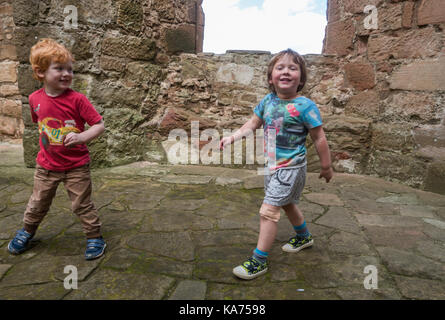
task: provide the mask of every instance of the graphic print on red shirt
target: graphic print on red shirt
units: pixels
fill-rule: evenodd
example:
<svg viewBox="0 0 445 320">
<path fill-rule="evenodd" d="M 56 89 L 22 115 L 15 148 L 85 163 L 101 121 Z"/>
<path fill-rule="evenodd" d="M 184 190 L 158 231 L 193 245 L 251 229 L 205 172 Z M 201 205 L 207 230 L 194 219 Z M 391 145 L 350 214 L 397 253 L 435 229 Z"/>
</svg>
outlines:
<svg viewBox="0 0 445 320">
<path fill-rule="evenodd" d="M 43 88 L 31 94 L 29 98 L 32 120 L 39 125 L 39 138 L 40 150 L 35 161 L 47 170 L 58 171 L 66 171 L 87 164 L 90 160 L 89 154 L 86 144 L 80 144 L 68 148 L 64 146 L 63 141 L 66 135 L 71 132 L 78 133 L 83 132 L 85 127 L 85 123 L 91 126 L 99 122 L 102 118 L 89 101 L 84 95 L 71 89 L 67 89 L 64 93 L 56 97 L 47 96 Z"/>
</svg>

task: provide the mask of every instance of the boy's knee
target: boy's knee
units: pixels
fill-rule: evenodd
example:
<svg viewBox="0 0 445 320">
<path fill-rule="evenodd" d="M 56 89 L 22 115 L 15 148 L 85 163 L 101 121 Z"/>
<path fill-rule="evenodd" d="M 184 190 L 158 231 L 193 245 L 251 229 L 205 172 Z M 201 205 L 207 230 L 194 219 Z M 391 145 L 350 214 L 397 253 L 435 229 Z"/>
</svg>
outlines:
<svg viewBox="0 0 445 320">
<path fill-rule="evenodd" d="M 280 218 L 280 207 L 271 205 L 264 203 L 263 203 L 260 209 L 260 216 L 265 218 L 266 219 L 276 222 L 278 222 Z"/>
</svg>

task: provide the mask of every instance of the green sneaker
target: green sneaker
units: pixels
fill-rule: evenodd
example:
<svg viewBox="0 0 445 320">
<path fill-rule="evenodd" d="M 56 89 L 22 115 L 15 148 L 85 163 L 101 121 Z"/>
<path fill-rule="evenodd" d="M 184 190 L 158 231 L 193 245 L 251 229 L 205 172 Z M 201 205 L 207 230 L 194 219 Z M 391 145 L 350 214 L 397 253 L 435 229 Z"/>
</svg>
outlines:
<svg viewBox="0 0 445 320">
<path fill-rule="evenodd" d="M 267 272 L 268 268 L 268 262 L 262 263 L 253 257 L 251 257 L 241 265 L 237 266 L 233 270 L 234 275 L 238 277 L 246 280 L 250 280 L 255 278 Z"/>
<path fill-rule="evenodd" d="M 297 235 L 289 239 L 289 240 L 282 248 L 283 251 L 293 253 L 297 252 L 305 248 L 312 246 L 314 242 L 311 234 L 307 237 L 300 237 Z"/>
</svg>

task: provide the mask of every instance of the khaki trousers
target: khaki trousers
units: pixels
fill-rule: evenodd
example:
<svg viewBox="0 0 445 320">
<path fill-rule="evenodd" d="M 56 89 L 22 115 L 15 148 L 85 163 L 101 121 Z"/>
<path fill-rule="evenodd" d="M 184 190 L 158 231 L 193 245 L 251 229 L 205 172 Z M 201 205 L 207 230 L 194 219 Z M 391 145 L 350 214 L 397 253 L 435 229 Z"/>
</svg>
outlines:
<svg viewBox="0 0 445 320">
<path fill-rule="evenodd" d="M 24 214 L 24 227 L 27 232 L 34 233 L 49 210 L 58 186 L 60 182 L 63 182 L 72 203 L 72 211 L 80 218 L 84 232 L 88 238 L 96 238 L 101 236 L 100 230 L 101 224 L 95 206 L 91 200 L 92 186 L 90 174 L 89 164 L 70 170 L 62 172 L 49 171 L 37 164 L 34 176 L 34 184 L 33 191 Z"/>
</svg>

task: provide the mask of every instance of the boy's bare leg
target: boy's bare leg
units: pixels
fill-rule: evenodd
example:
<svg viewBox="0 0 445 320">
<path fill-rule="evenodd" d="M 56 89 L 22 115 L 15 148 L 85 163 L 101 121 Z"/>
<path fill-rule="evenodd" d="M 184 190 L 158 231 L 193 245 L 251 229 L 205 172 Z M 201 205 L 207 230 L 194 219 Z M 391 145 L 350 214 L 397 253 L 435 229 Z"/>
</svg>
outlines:
<svg viewBox="0 0 445 320">
<path fill-rule="evenodd" d="M 288 252 L 297 252 L 304 248 L 312 246 L 313 242 L 312 236 L 308 229 L 303 215 L 301 211 L 296 204 L 292 203 L 282 207 L 284 210 L 296 233 L 296 236 L 291 238 L 282 248 L 283 251 Z"/>
<path fill-rule="evenodd" d="M 234 268 L 233 272 L 237 277 L 249 280 L 257 277 L 267 272 L 268 268 L 267 260 L 269 252 L 275 239 L 277 232 L 277 222 L 279 218 L 280 211 L 280 207 L 270 205 L 262 203 L 263 204 L 260 210 L 260 231 L 258 239 L 257 246 L 253 252 L 253 256 L 241 265 Z"/>
<path fill-rule="evenodd" d="M 264 252 L 269 252 L 275 239 L 277 232 L 277 222 L 272 221 L 267 219 L 263 217 L 260 217 L 260 231 L 257 246 L 258 249 Z"/>
<path fill-rule="evenodd" d="M 304 217 L 301 211 L 295 203 L 290 203 L 290 204 L 283 206 L 283 208 L 290 222 L 293 226 L 298 226 L 302 225 L 304 221 Z"/>
</svg>

